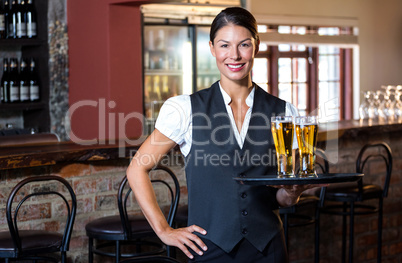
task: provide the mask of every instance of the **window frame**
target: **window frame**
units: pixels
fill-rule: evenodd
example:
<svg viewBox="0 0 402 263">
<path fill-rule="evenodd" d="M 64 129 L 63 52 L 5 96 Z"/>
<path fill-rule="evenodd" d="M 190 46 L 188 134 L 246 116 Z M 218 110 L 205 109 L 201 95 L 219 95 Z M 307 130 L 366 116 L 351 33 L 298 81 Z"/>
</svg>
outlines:
<svg viewBox="0 0 402 263">
<path fill-rule="evenodd" d="M 268 92 L 275 96 L 279 96 L 279 90 L 278 86 L 279 82 L 279 68 L 278 64 L 279 58 L 287 57 L 288 58 L 306 58 L 308 63 L 307 70 L 307 102 L 306 113 L 308 114 L 312 111 L 318 108 L 319 90 L 318 68 L 319 62 L 319 52 L 317 47 L 306 46 L 306 51 L 279 51 L 278 46 L 272 45 L 268 45 L 266 51 L 261 51 L 257 53 L 256 58 L 266 58 L 269 64 L 268 69 Z M 353 49 L 340 47 L 340 73 L 339 116 L 339 120 L 348 120 L 353 118 Z"/>
</svg>

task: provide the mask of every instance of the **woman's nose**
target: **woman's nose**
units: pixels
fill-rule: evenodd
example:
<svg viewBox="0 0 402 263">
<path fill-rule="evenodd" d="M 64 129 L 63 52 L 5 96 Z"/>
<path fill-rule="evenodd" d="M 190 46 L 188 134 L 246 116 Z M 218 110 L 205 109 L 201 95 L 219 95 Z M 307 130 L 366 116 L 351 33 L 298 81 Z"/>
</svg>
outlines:
<svg viewBox="0 0 402 263">
<path fill-rule="evenodd" d="M 241 56 L 240 57 L 240 53 L 238 49 L 239 48 L 235 48 L 235 47 L 231 49 L 230 58 L 234 60 L 239 60 Z"/>
</svg>

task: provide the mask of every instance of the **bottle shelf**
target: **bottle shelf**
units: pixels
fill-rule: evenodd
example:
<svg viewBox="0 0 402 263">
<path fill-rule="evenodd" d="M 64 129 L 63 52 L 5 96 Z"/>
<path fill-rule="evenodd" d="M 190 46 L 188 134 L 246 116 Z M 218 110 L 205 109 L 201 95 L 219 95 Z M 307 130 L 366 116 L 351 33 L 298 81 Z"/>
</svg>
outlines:
<svg viewBox="0 0 402 263">
<path fill-rule="evenodd" d="M 46 104 L 44 102 L 40 102 L 40 101 L 38 102 L 26 102 L 8 103 L 0 103 L 0 110 L 31 110 L 42 109 L 46 108 Z"/>
<path fill-rule="evenodd" d="M 146 69 L 145 71 L 145 75 L 154 76 L 158 75 L 159 76 L 163 75 L 166 76 L 181 76 L 183 75 L 183 71 L 181 70 L 173 70 L 155 69 Z"/>
<path fill-rule="evenodd" d="M 40 46 L 45 44 L 47 43 L 43 40 L 39 39 L 28 39 L 24 38 L 26 39 L 0 39 L 0 47 L 6 47 L 25 46 Z"/>
</svg>

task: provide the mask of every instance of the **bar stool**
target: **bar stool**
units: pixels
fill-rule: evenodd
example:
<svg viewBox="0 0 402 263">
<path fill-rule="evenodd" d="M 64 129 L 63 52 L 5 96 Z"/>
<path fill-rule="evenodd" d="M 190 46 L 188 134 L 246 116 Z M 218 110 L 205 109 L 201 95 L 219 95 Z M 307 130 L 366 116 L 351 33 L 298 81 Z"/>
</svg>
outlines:
<svg viewBox="0 0 402 263">
<path fill-rule="evenodd" d="M 140 257 L 126 260 L 119 262 L 122 263 L 180 263 L 180 262 L 173 258 L 165 256 L 143 256 L 145 257 Z"/>
<path fill-rule="evenodd" d="M 129 203 L 132 191 L 130 187 L 126 187 L 127 183 L 127 175 L 121 181 L 117 195 L 119 215 L 109 216 L 96 219 L 90 222 L 85 226 L 86 232 L 89 239 L 88 248 L 89 263 L 93 263 L 93 254 L 96 254 L 115 258 L 115 263 L 120 262 L 120 258 L 125 258 L 138 257 L 148 255 L 162 254 L 166 251 L 170 256 L 170 247 L 166 247 L 160 242 L 145 241 L 144 238 L 155 238 L 156 235 L 144 216 L 139 216 L 129 215 L 127 204 Z M 167 218 L 168 223 L 172 227 L 178 204 L 180 195 L 180 190 L 179 183 L 175 175 L 169 168 L 162 166 L 157 166 L 151 171 L 162 171 L 173 181 L 174 187 L 174 191 L 167 181 L 158 179 L 152 180 L 153 185 L 160 184 L 166 187 L 170 200 L 169 212 Z M 135 252 L 125 253 L 121 252 L 122 245 L 135 245 Z M 152 250 L 142 251 L 142 246 L 146 246 Z M 111 247 L 115 247 L 114 253 L 107 249 Z M 94 246 L 94 240 L 100 242 Z M 106 241 L 103 243 L 98 241 Z"/>
<path fill-rule="evenodd" d="M 330 186 L 324 189 L 325 201 L 332 201 L 333 204 L 323 206 L 320 210 L 321 213 L 336 215 L 340 215 L 343 217 L 342 240 L 342 262 L 346 262 L 346 243 L 347 221 L 347 216 L 349 216 L 349 262 L 353 263 L 354 229 L 354 219 L 355 215 L 364 215 L 378 213 L 378 237 L 377 262 L 381 263 L 382 234 L 383 198 L 387 197 L 392 170 L 392 155 L 390 147 L 386 143 L 382 142 L 381 143 L 367 144 L 360 150 L 356 163 L 356 173 L 363 173 L 365 167 L 369 160 L 379 160 L 383 162 L 385 166 L 383 175 L 384 179 L 384 185 L 368 184 L 363 183 L 363 178 L 356 183 L 349 183 L 345 185 L 336 185 Z M 378 199 L 378 205 L 369 205 L 363 202 L 371 199 Z"/>
<path fill-rule="evenodd" d="M 4 258 L 6 263 L 12 260 L 32 260 L 35 262 L 41 260 L 66 263 L 68 258 L 66 254 L 69 249 L 69 245 L 76 213 L 76 196 L 70 184 L 64 179 L 59 176 L 38 176 L 26 178 L 20 182 L 14 187 L 9 196 L 7 202 L 6 213 L 9 230 L 0 232 L 0 258 Z M 45 229 L 34 229 L 25 230 L 20 225 L 20 218 L 19 214 L 29 210 L 24 217 L 40 218 L 40 214 L 45 212 L 41 209 L 31 209 L 27 208 L 34 201 L 36 205 L 44 200 L 53 202 L 58 201 L 57 205 L 65 208 L 65 221 L 61 221 L 65 224 L 64 231 L 52 231 Z M 50 256 L 48 253 L 56 253 L 60 253 L 59 257 Z M 39 182 L 42 184 L 37 188 Z"/>
<path fill-rule="evenodd" d="M 307 226 L 312 224 L 316 224 L 315 230 L 315 262 L 319 262 L 317 250 L 319 252 L 319 243 L 317 239 L 319 237 L 318 233 L 319 229 L 316 225 L 319 224 L 319 217 L 318 208 L 321 203 L 320 201 L 322 197 L 321 190 L 318 188 L 311 191 L 315 193 L 309 194 L 303 193 L 300 198 L 299 202 L 295 205 L 288 207 L 279 208 L 279 212 L 282 218 L 284 228 L 285 242 L 288 249 L 289 247 L 289 228 L 300 227 Z M 329 164 L 328 159 L 325 153 L 322 149 L 316 148 L 316 168 L 318 173 L 327 174 L 329 173 Z M 301 212 L 306 210 L 309 208 L 314 208 L 314 214 L 308 214 Z"/>
</svg>

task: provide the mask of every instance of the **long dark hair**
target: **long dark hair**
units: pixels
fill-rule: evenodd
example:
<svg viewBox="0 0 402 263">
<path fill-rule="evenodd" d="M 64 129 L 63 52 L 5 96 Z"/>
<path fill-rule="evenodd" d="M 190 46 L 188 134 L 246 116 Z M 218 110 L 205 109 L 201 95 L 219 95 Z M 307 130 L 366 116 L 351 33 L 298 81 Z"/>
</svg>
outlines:
<svg viewBox="0 0 402 263">
<path fill-rule="evenodd" d="M 243 8 L 239 7 L 230 7 L 223 10 L 216 16 L 211 25 L 210 34 L 210 40 L 213 44 L 214 39 L 217 33 L 221 28 L 230 24 L 241 26 L 248 29 L 251 33 L 254 39 L 258 42 L 259 36 L 257 29 L 257 24 L 256 20 L 252 14 L 247 10 Z"/>
</svg>

